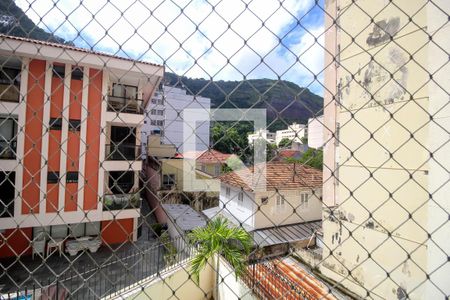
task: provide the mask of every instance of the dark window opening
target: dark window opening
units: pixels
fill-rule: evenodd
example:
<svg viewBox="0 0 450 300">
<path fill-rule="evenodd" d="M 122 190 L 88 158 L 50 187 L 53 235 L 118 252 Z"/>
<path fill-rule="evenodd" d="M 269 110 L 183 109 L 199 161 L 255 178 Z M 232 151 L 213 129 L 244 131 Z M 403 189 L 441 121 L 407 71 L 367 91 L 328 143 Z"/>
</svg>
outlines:
<svg viewBox="0 0 450 300">
<path fill-rule="evenodd" d="M 74 131 L 79 131 L 81 127 L 81 122 L 80 120 L 76 120 L 70 119 L 69 122 L 69 130 Z"/>
<path fill-rule="evenodd" d="M 0 117 L 0 159 L 16 159 L 17 137 L 17 119 L 14 117 Z"/>
<path fill-rule="evenodd" d="M 5 101 L 9 101 L 18 102 L 20 98 L 20 74 L 21 70 L 12 68 L 0 67 L 0 100 Z"/>
<path fill-rule="evenodd" d="M 83 80 L 83 70 L 81 68 L 77 67 L 73 67 L 72 70 L 71 79 L 74 80 Z"/>
<path fill-rule="evenodd" d="M 55 77 L 59 78 L 64 79 L 65 75 L 65 66 L 55 65 L 54 65 L 52 70 L 53 72 L 53 77 Z"/>
<path fill-rule="evenodd" d="M 134 179 L 135 175 L 133 171 L 113 171 L 109 172 L 109 188 L 113 194 L 125 194 L 130 193 L 134 185 Z"/>
<path fill-rule="evenodd" d="M 47 177 L 47 183 L 52 183 L 50 184 L 57 183 L 58 183 L 59 179 L 59 172 L 54 172 L 50 171 L 52 172 L 48 172 Z"/>
<path fill-rule="evenodd" d="M 62 128 L 62 118 L 50 118 L 50 123 L 49 123 L 51 131 L 52 130 L 61 130 Z"/>
<path fill-rule="evenodd" d="M 0 193 L 1 197 L 0 198 L 0 218 L 6 218 L 14 216 L 14 209 L 15 187 L 15 172 L 9 172 L 11 173 L 4 172 L 0 172 Z"/>
<path fill-rule="evenodd" d="M 67 172 L 66 177 L 66 182 L 69 183 L 77 183 L 78 181 L 78 174 L 80 173 L 76 172 Z"/>
</svg>

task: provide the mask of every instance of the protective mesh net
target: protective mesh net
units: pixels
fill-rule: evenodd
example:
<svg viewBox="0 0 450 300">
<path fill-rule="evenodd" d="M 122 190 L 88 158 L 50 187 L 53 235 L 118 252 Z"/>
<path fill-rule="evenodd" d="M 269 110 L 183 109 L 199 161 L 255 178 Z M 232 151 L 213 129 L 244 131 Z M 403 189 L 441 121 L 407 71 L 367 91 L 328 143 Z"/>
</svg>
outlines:
<svg viewBox="0 0 450 300">
<path fill-rule="evenodd" d="M 0 299 L 95 299 L 99 298 L 156 299 L 448 299 L 450 295 L 449 236 L 450 92 L 450 2 L 443 0 L 317 0 L 127 1 L 3 0 L 0 9 Z"/>
</svg>

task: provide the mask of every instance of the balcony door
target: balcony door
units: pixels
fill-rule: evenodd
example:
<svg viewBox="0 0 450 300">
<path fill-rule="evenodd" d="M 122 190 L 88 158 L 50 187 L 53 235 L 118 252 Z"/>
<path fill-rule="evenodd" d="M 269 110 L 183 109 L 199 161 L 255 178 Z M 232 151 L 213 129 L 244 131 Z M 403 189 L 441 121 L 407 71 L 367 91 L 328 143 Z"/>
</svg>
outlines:
<svg viewBox="0 0 450 300">
<path fill-rule="evenodd" d="M 110 145 L 110 158 L 114 160 L 135 160 L 137 156 L 136 137 L 136 127 L 129 127 L 111 126 Z"/>
<path fill-rule="evenodd" d="M 0 116 L 0 159 L 15 159 L 16 155 L 16 147 L 17 125 L 17 120 L 12 117 L 4 117 Z"/>
<path fill-rule="evenodd" d="M 110 171 L 109 174 L 109 180 L 108 184 L 110 191 L 114 194 L 126 194 L 130 193 L 134 185 L 135 174 L 134 171 Z"/>
<path fill-rule="evenodd" d="M 0 174 L 0 218 L 8 218 L 14 216 L 14 209 L 15 187 L 15 172 L 5 172 L 1 171 Z"/>
</svg>

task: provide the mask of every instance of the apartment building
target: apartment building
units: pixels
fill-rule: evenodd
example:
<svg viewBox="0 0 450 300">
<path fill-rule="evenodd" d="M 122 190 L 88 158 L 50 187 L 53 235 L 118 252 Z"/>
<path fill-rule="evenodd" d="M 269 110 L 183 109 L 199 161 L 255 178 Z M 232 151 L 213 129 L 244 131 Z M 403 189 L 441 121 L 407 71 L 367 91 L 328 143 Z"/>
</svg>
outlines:
<svg viewBox="0 0 450 300">
<path fill-rule="evenodd" d="M 276 145 L 280 145 L 278 144 L 285 138 L 297 143 L 302 143 L 302 139 L 305 135 L 306 130 L 306 126 L 302 124 L 298 124 L 294 122 L 293 124 L 289 125 L 287 129 L 279 130 L 277 130 L 275 136 L 276 134 L 275 141 Z"/>
<path fill-rule="evenodd" d="M 255 132 L 248 135 L 248 143 L 249 145 L 253 145 L 254 141 L 260 139 L 264 139 L 267 143 L 274 144 L 276 139 L 276 134 L 267 130 L 263 129 L 259 129 L 255 131 Z"/>
<path fill-rule="evenodd" d="M 3 204 L 0 219 L 1 242 L 0 257 L 15 256 L 43 252 L 47 241 L 66 240 L 87 236 L 97 238 L 108 245 L 136 239 L 137 229 L 137 219 L 140 215 L 140 198 L 137 192 L 142 163 L 140 159 L 140 132 L 144 117 L 144 108 L 159 84 L 164 73 L 163 66 L 109 55 L 70 46 L 16 37 L 1 36 L 0 49 L 0 191 Z"/>
<path fill-rule="evenodd" d="M 211 105 L 211 99 L 199 96 L 188 95 L 186 89 L 168 86 L 162 86 L 149 103 L 146 108 L 146 116 L 144 121 L 143 136 L 144 142 L 153 133 L 159 133 L 164 144 L 174 144 L 178 152 L 183 153 L 184 149 L 192 149 L 194 145 L 190 146 L 186 146 L 189 141 L 184 136 L 183 128 L 184 124 L 183 119 L 183 109 L 194 109 L 209 110 Z M 202 121 L 196 124 L 195 133 L 195 151 L 203 151 L 208 149 L 210 140 L 210 121 Z"/>
<path fill-rule="evenodd" d="M 363 298 L 380 299 L 445 299 L 450 293 L 450 265 L 448 261 L 450 226 L 448 219 L 450 208 L 448 198 L 449 193 L 450 147 L 449 141 L 450 116 L 448 92 L 450 88 L 448 55 L 450 48 L 448 18 L 450 14 L 450 1 L 395 1 L 395 5 L 384 1 L 326 1 L 326 59 L 324 113 L 325 132 L 323 193 L 324 209 L 323 233 L 325 246 L 320 271 Z"/>
</svg>

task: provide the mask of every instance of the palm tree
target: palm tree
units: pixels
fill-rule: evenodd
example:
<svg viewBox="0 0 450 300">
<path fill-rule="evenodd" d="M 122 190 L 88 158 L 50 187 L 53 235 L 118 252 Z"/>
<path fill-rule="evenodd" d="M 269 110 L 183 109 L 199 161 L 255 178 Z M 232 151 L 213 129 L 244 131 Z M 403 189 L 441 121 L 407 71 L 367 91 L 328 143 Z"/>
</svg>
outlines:
<svg viewBox="0 0 450 300">
<path fill-rule="evenodd" d="M 243 228 L 232 225 L 226 218 L 220 216 L 210 221 L 205 227 L 194 229 L 189 235 L 189 240 L 198 247 L 197 253 L 191 262 L 191 274 L 198 284 L 201 270 L 205 267 L 210 259 L 216 255 L 221 255 L 228 261 L 235 271 L 236 277 L 243 275 L 246 265 L 246 261 L 251 249 L 252 245 L 251 237 Z M 216 281 L 218 278 L 219 256 L 216 263 Z M 217 281 L 216 286 L 217 289 Z"/>
</svg>

